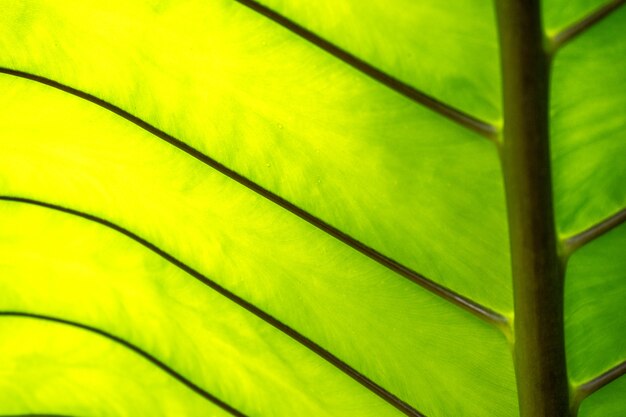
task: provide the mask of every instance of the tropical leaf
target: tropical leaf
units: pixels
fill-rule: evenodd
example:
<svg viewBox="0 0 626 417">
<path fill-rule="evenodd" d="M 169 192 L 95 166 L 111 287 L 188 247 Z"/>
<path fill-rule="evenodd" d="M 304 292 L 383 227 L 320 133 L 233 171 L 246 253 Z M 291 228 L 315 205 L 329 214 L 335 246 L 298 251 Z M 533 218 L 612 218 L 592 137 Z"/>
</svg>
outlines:
<svg viewBox="0 0 626 417">
<path fill-rule="evenodd" d="M 90 416 L 505 416 L 622 416 L 625 406 L 626 317 L 622 305 L 626 289 L 626 163 L 626 46 L 624 1 L 564 0 L 486 2 L 474 0 L 315 1 L 310 4 L 281 0 L 87 1 L 5 0 L 0 18 L 0 144 L 0 352 L 0 414 Z"/>
</svg>

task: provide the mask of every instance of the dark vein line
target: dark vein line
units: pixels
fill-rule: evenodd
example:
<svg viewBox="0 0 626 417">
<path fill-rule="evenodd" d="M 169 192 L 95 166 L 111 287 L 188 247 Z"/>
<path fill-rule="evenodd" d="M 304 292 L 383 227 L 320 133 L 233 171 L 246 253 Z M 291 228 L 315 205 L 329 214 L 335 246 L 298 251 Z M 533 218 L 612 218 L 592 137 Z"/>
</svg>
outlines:
<svg viewBox="0 0 626 417">
<path fill-rule="evenodd" d="M 391 270 L 436 295 L 469 312 L 482 320 L 495 326 L 506 333 L 508 328 L 508 321 L 504 316 L 445 287 L 440 285 L 411 269 L 381 253 L 338 229 L 319 218 L 245 177 L 230 169 L 182 141 L 172 136 L 137 117 L 114 105 L 92 95 L 44 77 L 16 70 L 0 67 L 0 73 L 23 78 L 43 84 L 76 96 L 99 106 L 125 119 L 175 147 L 249 189 L 302 219 L 310 224 L 354 249 L 383 266 Z"/>
<path fill-rule="evenodd" d="M 176 371 L 149 353 L 143 350 L 139 347 L 119 337 L 100 329 L 84 324 L 52 316 L 40 314 L 15 311 L 0 311 L 0 316 L 24 318 L 53 322 L 78 328 L 94 333 L 113 341 L 136 353 L 174 378 L 197 394 L 206 399 L 225 411 L 236 417 L 247 417 L 246 415 L 231 406 L 198 386 Z"/>
<path fill-rule="evenodd" d="M 388 391 L 313 341 L 251 303 L 245 300 L 158 247 L 123 227 L 101 218 L 90 214 L 64 207 L 32 199 L 8 196 L 0 196 L 0 201 L 24 203 L 47 208 L 83 218 L 94 222 L 116 231 L 130 238 L 150 250 L 218 293 L 259 318 L 310 350 L 378 396 L 408 416 L 415 417 L 426 417 L 411 406 Z"/>
<path fill-rule="evenodd" d="M 560 49 L 590 28 L 612 14 L 622 6 L 626 4 L 626 0 L 612 0 L 585 17 L 559 32 L 551 38 L 551 53 L 553 54 Z"/>
<path fill-rule="evenodd" d="M 582 247 L 590 242 L 625 223 L 626 221 L 626 208 L 625 208 L 600 222 L 585 230 L 564 240 L 563 243 L 563 250 L 565 257 L 569 256 L 578 249 Z"/>
<path fill-rule="evenodd" d="M 597 391 L 622 376 L 626 374 L 626 361 L 623 362 L 605 372 L 589 381 L 578 386 L 577 390 L 585 394 L 584 396 L 586 397 Z"/>
<path fill-rule="evenodd" d="M 574 392 L 571 409 L 573 410 L 573 415 L 576 415 L 582 401 L 592 394 L 624 375 L 626 374 L 626 361 L 623 362 L 594 378 L 574 388 Z"/>
<path fill-rule="evenodd" d="M 249 0 L 234 0 L 244 6 L 268 18 L 274 22 L 330 54 L 376 81 L 411 100 L 422 105 L 464 127 L 473 131 L 490 140 L 495 140 L 498 132 L 496 127 L 471 115 L 440 101 L 378 69 L 347 51 L 326 40 L 286 17 L 255 1 Z"/>
</svg>

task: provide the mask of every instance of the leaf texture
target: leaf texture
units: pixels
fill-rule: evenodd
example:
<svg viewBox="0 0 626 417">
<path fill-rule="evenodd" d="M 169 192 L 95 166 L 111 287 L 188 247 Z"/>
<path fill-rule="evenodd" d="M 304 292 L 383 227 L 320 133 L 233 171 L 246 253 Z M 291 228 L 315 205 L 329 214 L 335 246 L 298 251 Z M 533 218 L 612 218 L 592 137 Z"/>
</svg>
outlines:
<svg viewBox="0 0 626 417">
<path fill-rule="evenodd" d="M 187 415 L 203 415 L 215 417 L 225 417 L 230 415 L 192 392 L 140 357 L 108 340 L 74 327 L 35 319 L 12 317 L 3 317 L 0 321 L 0 331 L 3 341 L 1 351 L 3 360 L 1 366 L 2 377 L 0 393 L 3 414 L 45 414 L 49 410 L 76 416 L 93 415 L 94 411 L 101 415 L 131 415 L 147 413 L 156 416 Z"/>
<path fill-rule="evenodd" d="M 62 26 L 60 21 L 73 23 L 55 37 L 62 37 L 62 49 L 50 50 L 45 31 L 25 29 L 23 33 L 7 34 L 7 45 L 6 65 L 59 81 L 109 101 L 157 127 L 361 241 L 452 290 L 502 312 L 509 312 L 511 304 L 503 194 L 496 152 L 488 142 L 379 85 L 261 15 L 231 1 L 212 2 L 173 3 L 160 14 L 146 6 L 128 10 L 124 2 L 88 6 L 87 20 L 75 6 L 39 15 L 44 20 L 61 13 L 59 22 L 28 21 L 29 26 L 45 28 Z M 101 15 L 112 16 L 117 25 L 141 22 L 142 30 L 113 32 L 109 23 L 105 34 L 93 20 Z M 149 60 L 118 53 L 122 43 L 131 51 L 144 51 Z M 45 48 L 59 65 L 49 66 L 40 51 Z M 40 56 L 44 63 L 34 63 L 32 57 Z M 166 74 L 185 74 L 183 80 Z M 494 260 L 489 264 L 477 261 L 486 258 Z"/>
<path fill-rule="evenodd" d="M 461 407 L 433 389 L 433 380 L 420 377 L 425 373 L 436 375 L 421 355 L 429 354 L 451 363 L 442 383 L 453 374 L 457 380 L 456 389 L 475 399 L 477 411 L 507 409 L 514 401 L 512 373 L 504 338 L 494 329 L 459 309 L 384 268 L 242 186 L 126 121 L 87 102 L 55 90 L 14 77 L 5 77 L 4 81 L 17 90 L 13 97 L 34 97 L 42 105 L 36 113 L 23 120 L 6 113 L 2 128 L 20 134 L 4 155 L 5 189 L 8 194 L 51 202 L 103 217 L 133 231 L 234 292 L 310 337 L 410 403 L 422 403 L 428 411 L 445 413 L 444 408 Z M 43 128 L 43 135 L 26 128 L 33 116 Z M 485 380 L 483 395 L 474 388 L 477 378 Z M 71 115 L 74 124 L 66 124 L 64 116 Z M 459 362 L 475 364 L 471 367 L 458 367 Z M 463 346 L 477 346 L 469 351 Z"/>
<path fill-rule="evenodd" d="M 557 54 L 554 64 L 552 100 L 552 114 L 554 173 L 557 217 L 560 231 L 567 236 L 586 229 L 626 207 L 626 193 L 623 188 L 626 181 L 626 165 L 624 159 L 626 147 L 626 93 L 618 86 L 623 86 L 626 80 L 626 38 L 614 35 L 620 32 L 626 23 L 626 10 L 622 8 L 582 35 Z"/>
<path fill-rule="evenodd" d="M 457 0 L 445 2 L 417 2 L 406 0 L 384 3 L 369 0 L 360 2 L 345 2 L 339 5 L 329 0 L 320 1 L 305 6 L 296 2 L 285 0 L 261 0 L 260 3 L 293 20 L 376 67 L 457 109 L 484 121 L 498 124 L 501 119 L 500 81 L 498 62 L 498 49 L 493 6 L 487 2 L 472 0 Z M 247 4 L 254 2 L 242 1 Z"/>
<path fill-rule="evenodd" d="M 364 2 L 317 1 L 307 5 L 285 0 L 4 1 L 0 21 L 0 335 L 0 415 L 52 414 L 118 416 L 381 417 L 407 415 L 415 417 L 515 417 L 519 416 L 512 349 L 515 345 L 510 246 L 503 174 L 500 54 L 493 4 L 476 0 Z M 597 225 L 626 208 L 626 110 L 626 38 L 619 35 L 626 24 L 626 11 L 618 2 L 545 0 L 542 5 L 547 49 L 551 59 L 550 132 L 555 214 L 562 259 L 567 265 L 564 294 L 567 366 L 572 389 L 572 416 L 622 416 L 624 377 L 593 390 L 582 389 L 626 359 L 623 309 L 626 231 L 618 217 L 604 228 Z"/>
<path fill-rule="evenodd" d="M 621 226 L 593 242 L 573 255 L 569 262 L 566 290 L 566 307 L 568 347 L 571 378 L 578 383 L 584 383 L 618 364 L 626 358 L 626 342 L 623 337 L 626 327 L 623 302 L 626 292 L 626 261 L 623 256 L 626 245 L 626 226 Z"/>
</svg>

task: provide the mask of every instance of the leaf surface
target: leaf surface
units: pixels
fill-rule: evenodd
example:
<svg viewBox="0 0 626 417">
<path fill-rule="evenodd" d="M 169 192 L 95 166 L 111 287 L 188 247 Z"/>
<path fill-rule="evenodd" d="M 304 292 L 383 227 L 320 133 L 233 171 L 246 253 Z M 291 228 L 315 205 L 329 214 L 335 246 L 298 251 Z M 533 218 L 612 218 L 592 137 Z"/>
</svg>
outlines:
<svg viewBox="0 0 626 417">
<path fill-rule="evenodd" d="M 515 392 L 505 338 L 485 323 L 383 267 L 227 177 L 119 117 L 79 98 L 27 80 L 4 76 L 4 91 L 10 91 L 15 113 L 5 112 L 2 121 L 3 130 L 17 135 L 2 156 L 3 188 L 8 195 L 41 200 L 102 217 L 135 233 L 310 338 L 409 403 L 421 403 L 425 412 L 445 414 L 465 407 L 461 398 L 456 403 L 433 388 L 443 383 L 473 399 L 476 415 L 512 408 Z M 268 413 L 268 405 L 256 400 L 248 409 L 251 415 Z M 316 390 L 356 398 L 341 387 Z M 24 118 L 16 117 L 30 107 L 33 99 L 41 105 Z M 157 311 L 164 293 L 151 291 L 156 305 L 148 309 Z M 161 343 L 178 338 L 162 328 Z M 209 359 L 201 356 L 192 362 L 194 369 Z M 29 129 L 33 118 L 43 130 Z M 379 409 L 370 406 L 372 415 L 381 415 Z M 334 416 L 331 405 L 322 409 Z M 277 400 L 276 393 L 262 398 Z M 309 376 L 303 380 L 317 380 L 320 376 Z M 224 329 L 222 338 L 233 337 Z M 84 242 L 101 240 L 87 237 Z M 257 346 L 262 342 L 243 343 Z M 207 314 L 196 313 L 203 320 Z M 224 371 L 232 369 L 223 363 Z M 119 304 L 119 295 L 112 298 Z M 440 375 L 442 367 L 449 370 Z"/>
<path fill-rule="evenodd" d="M 518 417 L 513 349 L 513 295 L 505 190 L 502 127 L 500 53 L 494 5 L 478 0 L 363 2 L 317 1 L 307 5 L 285 0 L 85 1 L 5 0 L 0 18 L 0 312 L 1 353 L 0 414 L 31 413 L 118 416 L 339 416 Z M 626 93 L 622 87 L 626 79 L 626 10 L 614 2 L 545 0 L 542 4 L 547 51 L 551 53 L 550 136 L 554 205 L 560 257 L 568 259 L 564 294 L 567 366 L 574 396 L 626 359 L 623 311 L 626 234 L 620 215 L 626 207 Z M 619 416 L 624 378 L 616 379 L 583 401 L 580 416 Z"/>
<path fill-rule="evenodd" d="M 621 87 L 626 80 L 626 39 L 614 35 L 621 32 L 626 24 L 626 9 L 617 11 L 597 26 L 592 28 L 558 53 L 554 65 L 552 99 L 552 130 L 556 210 L 560 231 L 566 235 L 581 232 L 626 207 L 626 194 L 623 187 L 626 182 L 626 166 L 624 159 L 626 148 L 626 92 Z"/>
<path fill-rule="evenodd" d="M 499 311 L 508 312 L 511 304 L 503 194 L 496 152 L 488 142 L 385 88 L 271 21 L 237 3 L 226 1 L 210 3 L 190 1 L 182 3 L 166 3 L 157 11 L 138 2 L 130 9 L 125 2 L 73 7 L 60 5 L 31 18 L 22 33 L 7 33 L 4 59 L 8 66 L 53 79 L 92 94 L 126 110 L 379 251 L 451 289 Z M 45 28 L 66 27 L 54 36 L 63 40 L 51 50 Z M 135 54 L 120 53 L 120 44 L 128 51 L 141 51 L 146 60 Z M 108 15 L 116 24 L 96 23 Z M 55 65 L 48 65 L 45 55 L 54 56 Z M 45 21 L 59 15 L 58 21 Z"/>
</svg>

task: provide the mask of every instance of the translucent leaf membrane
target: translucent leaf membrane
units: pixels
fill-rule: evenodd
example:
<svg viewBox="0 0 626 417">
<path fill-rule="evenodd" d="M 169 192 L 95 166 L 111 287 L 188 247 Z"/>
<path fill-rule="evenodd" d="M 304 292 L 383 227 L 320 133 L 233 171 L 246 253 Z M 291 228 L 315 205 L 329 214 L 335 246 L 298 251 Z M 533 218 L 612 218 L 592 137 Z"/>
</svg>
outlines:
<svg viewBox="0 0 626 417">
<path fill-rule="evenodd" d="M 543 12 L 543 21 L 547 32 L 550 36 L 554 35 L 566 27 L 584 18 L 588 15 L 592 13 L 601 6 L 610 2 L 610 0 L 542 0 Z"/>
<path fill-rule="evenodd" d="M 25 311 L 65 318 L 102 329 L 139 347 L 221 400 L 250 416 L 398 416 L 399 412 L 304 347 L 136 242 L 106 227 L 85 219 L 45 208 L 7 201 L 0 203 L 0 289 L 0 311 Z M 150 415 L 148 407 L 145 411 L 138 405 L 133 415 Z M 149 383 L 139 395 L 150 398 Z M 147 373 L 136 378 L 140 382 L 153 374 Z M 205 414 L 186 412 L 186 416 L 194 417 Z"/>
<path fill-rule="evenodd" d="M 623 160 L 626 153 L 626 91 L 623 87 L 626 83 L 626 38 L 617 35 L 626 27 L 626 8 L 622 8 L 577 38 L 557 54 L 554 64 L 552 99 L 552 139 L 556 212 L 560 232 L 566 235 L 581 231 L 626 207 L 626 165 Z"/>
<path fill-rule="evenodd" d="M 626 295 L 626 224 L 595 240 L 574 254 L 569 262 L 566 280 L 566 293 L 565 304 L 567 353 L 570 375 L 575 382 L 580 383 L 585 382 L 597 376 L 626 359 L 626 316 L 624 312 L 624 302 Z"/>
<path fill-rule="evenodd" d="M 623 417 L 626 412 L 626 408 L 624 404 L 624 399 L 626 396 L 626 377 L 622 377 L 617 380 L 604 387 L 583 401 L 578 416 L 581 417 Z"/>
<path fill-rule="evenodd" d="M 5 112 L 1 113 L 0 129 L 4 134 L 0 159 L 0 187 L 1 193 L 44 200 L 97 215 L 126 227 L 301 332 L 430 417 L 457 415 L 474 416 L 515 416 L 517 412 L 513 372 L 507 343 L 498 331 L 468 313 L 404 279 L 239 184 L 117 116 L 76 97 L 22 79 L 7 77 L 1 79 Z"/>
<path fill-rule="evenodd" d="M 259 2 L 278 12 L 378 68 L 442 101 L 484 120 L 495 122 L 500 120 L 500 82 L 497 38 L 492 3 L 479 0 L 458 0 L 448 1 L 424 0 L 402 0 L 390 2 L 382 2 L 374 0 L 337 2 L 332 0 L 325 0 L 305 3 L 294 0 L 260 0 Z"/>
<path fill-rule="evenodd" d="M 204 416 L 211 417 L 230 417 L 231 415 L 191 391 L 179 382 L 137 354 L 104 337 L 76 327 L 37 319 L 0 316 L 0 358 L 0 415 L 33 414 L 43 415 L 61 414 L 79 417 L 100 416 L 132 417 L 141 416 L 169 417 L 173 416 L 190 417 Z"/>
<path fill-rule="evenodd" d="M 505 313 L 511 311 L 511 291 L 503 191 L 496 151 L 491 143 L 377 83 L 261 15 L 233 1 L 126 2 L 122 0 L 106 2 L 10 2 L 0 18 L 0 65 L 46 76 L 99 96 L 146 120 L 397 261 L 478 302 Z M 465 92 L 465 80 L 451 89 Z M 466 50 L 446 44 L 442 51 Z M 455 66 L 460 71 L 471 64 Z"/>
</svg>

